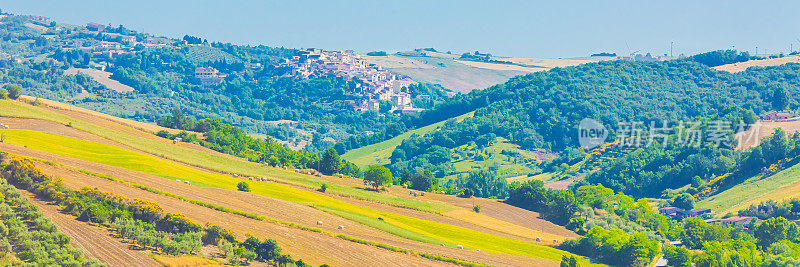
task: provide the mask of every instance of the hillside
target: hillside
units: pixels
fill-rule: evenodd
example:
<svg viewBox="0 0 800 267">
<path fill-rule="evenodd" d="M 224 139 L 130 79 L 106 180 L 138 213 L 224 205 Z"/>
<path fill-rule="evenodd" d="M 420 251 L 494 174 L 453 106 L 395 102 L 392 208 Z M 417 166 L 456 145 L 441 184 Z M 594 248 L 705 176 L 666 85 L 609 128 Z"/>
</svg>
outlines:
<svg viewBox="0 0 800 267">
<path fill-rule="evenodd" d="M 491 59 L 501 63 L 460 60 L 458 55 L 418 49 L 414 51 L 401 52 L 385 56 L 366 56 L 369 62 L 401 74 L 407 75 L 418 81 L 439 84 L 455 93 L 468 93 L 473 90 L 486 88 L 494 85 L 503 83 L 516 76 L 550 69 L 554 67 L 564 67 L 605 60 L 605 58 L 591 59 L 540 59 L 493 57 Z"/>
<path fill-rule="evenodd" d="M 58 109 L 5 100 L 0 102 L 0 122 L 9 125 L 11 129 L 0 130 L 4 137 L 0 150 L 19 156 L 32 157 L 45 173 L 59 176 L 66 187 L 75 189 L 85 186 L 97 186 L 99 190 L 155 202 L 162 206 L 166 212 L 181 212 L 200 224 L 211 223 L 230 229 L 241 239 L 248 232 L 259 238 L 274 238 L 285 252 L 310 264 L 357 265 L 364 262 L 384 263 L 405 262 L 422 265 L 446 264 L 448 258 L 493 265 L 556 265 L 565 252 L 543 245 L 549 242 L 535 242 L 536 237 L 549 241 L 576 237 L 573 233 L 538 218 L 537 214 L 491 200 L 483 200 L 485 213 L 468 212 L 469 203 L 453 196 L 436 195 L 414 198 L 398 187 L 391 187 L 388 194 L 363 190 L 360 180 L 310 176 L 247 161 L 190 144 L 175 144 L 152 134 L 155 129 L 134 128 L 120 120 L 103 118 L 71 108 Z M 241 177 L 265 177 L 269 181 L 249 181 L 251 193 L 232 190 L 241 179 L 233 177 L 232 172 Z M 422 257 L 420 253 L 444 256 L 445 262 Z M 323 182 L 329 186 L 325 194 L 316 191 Z M 400 253 L 382 249 L 387 247 L 406 252 Z M 75 242 L 95 242 L 76 238 Z M 462 245 L 467 249 L 456 249 L 455 245 Z"/>
<path fill-rule="evenodd" d="M 402 141 L 412 137 L 412 135 L 423 135 L 436 130 L 446 122 L 442 121 L 410 131 L 409 131 L 391 139 L 383 142 L 362 147 L 357 149 L 351 150 L 342 155 L 342 159 L 347 160 L 363 168 L 373 164 L 385 165 L 390 163 L 389 158 L 396 147 L 400 145 Z M 455 118 L 456 121 L 460 121 L 468 117 L 474 116 L 472 112 Z"/>
<path fill-rule="evenodd" d="M 794 55 L 790 55 L 790 56 L 774 58 L 750 60 L 748 61 L 729 64 L 713 67 L 713 69 L 735 73 L 743 71 L 751 67 L 763 67 L 778 66 L 783 65 L 789 63 L 800 63 L 800 56 Z"/>
</svg>

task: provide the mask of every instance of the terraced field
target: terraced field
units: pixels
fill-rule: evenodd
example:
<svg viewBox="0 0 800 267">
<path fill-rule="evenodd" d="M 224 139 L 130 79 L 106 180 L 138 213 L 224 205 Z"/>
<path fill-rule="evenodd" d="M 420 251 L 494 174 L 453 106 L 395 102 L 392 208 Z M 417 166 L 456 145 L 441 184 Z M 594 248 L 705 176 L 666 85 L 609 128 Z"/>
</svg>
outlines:
<svg viewBox="0 0 800 267">
<path fill-rule="evenodd" d="M 565 252 L 531 241 L 536 237 L 562 239 L 575 236 L 562 228 L 557 230 L 524 226 L 521 219 L 502 211 L 513 207 L 500 203 L 493 204 L 497 211 L 487 213 L 493 216 L 468 212 L 468 207 L 444 196 L 425 200 L 414 199 L 397 193 L 380 193 L 364 190 L 353 181 L 338 181 L 332 177 L 315 177 L 263 166 L 189 144 L 174 145 L 141 129 L 137 129 L 112 121 L 73 111 L 30 106 L 26 104 L 0 101 L 0 117 L 0 122 L 13 120 L 7 117 L 35 118 L 56 123 L 69 129 L 59 130 L 55 127 L 41 127 L 37 130 L 16 128 L 2 131 L 7 138 L 0 148 L 48 160 L 66 161 L 72 168 L 89 167 L 105 171 L 104 176 L 126 171 L 126 178 L 161 186 L 163 191 L 187 194 L 195 189 L 198 198 L 223 206 L 232 206 L 272 218 L 282 212 L 285 217 L 278 220 L 288 220 L 295 224 L 311 226 L 314 219 L 294 217 L 283 210 L 270 210 L 251 204 L 247 205 L 246 197 L 238 201 L 226 200 L 233 190 L 241 180 L 228 174 L 235 173 L 247 176 L 261 176 L 269 178 L 272 182 L 251 182 L 252 197 L 311 208 L 306 212 L 321 212 L 364 232 L 358 238 L 420 252 L 428 252 L 491 265 L 556 265 Z M 325 258 L 308 251 L 300 251 L 302 258 Z M 315 191 L 323 182 L 329 185 L 328 193 L 324 194 Z M 173 180 L 188 180 L 192 185 L 184 185 Z M 455 245 L 464 245 L 464 250 L 455 249 Z M 13 119 L 19 124 L 25 124 L 23 119 Z M 541 220 L 531 213 L 531 220 Z M 136 173 L 148 178 L 136 178 Z"/>
</svg>

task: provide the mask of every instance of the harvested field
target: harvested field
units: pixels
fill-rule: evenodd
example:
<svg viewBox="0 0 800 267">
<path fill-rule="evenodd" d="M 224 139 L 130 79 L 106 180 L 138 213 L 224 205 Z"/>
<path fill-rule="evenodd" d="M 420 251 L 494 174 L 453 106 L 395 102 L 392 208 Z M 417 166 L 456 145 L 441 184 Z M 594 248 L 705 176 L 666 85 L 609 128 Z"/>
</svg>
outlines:
<svg viewBox="0 0 800 267">
<path fill-rule="evenodd" d="M 548 68 L 539 68 L 525 67 L 517 65 L 495 63 L 479 62 L 463 60 L 455 60 L 457 62 L 474 67 L 479 68 L 496 70 L 507 71 L 511 71 L 536 72 L 546 70 Z"/>
<path fill-rule="evenodd" d="M 63 179 L 66 186 L 73 188 L 79 188 L 85 186 L 97 186 L 100 190 L 113 192 L 128 197 L 137 197 L 159 203 L 168 212 L 182 212 L 198 222 L 209 222 L 219 224 L 236 232 L 238 237 L 242 237 L 246 232 L 261 237 L 267 236 L 278 240 L 282 247 L 285 241 L 302 248 L 302 244 L 294 244 L 291 237 L 283 240 L 276 238 L 278 234 L 286 236 L 284 232 L 269 231 L 262 229 L 266 227 L 295 230 L 308 235 L 322 235 L 268 222 L 254 220 L 198 206 L 173 198 L 140 190 L 128 185 L 58 167 L 37 163 L 43 169 L 48 173 L 58 175 Z M 345 222 L 342 233 L 349 234 L 351 229 L 356 232 L 365 231 L 360 234 L 353 234 L 352 236 L 366 239 L 416 251 L 420 251 L 498 266 L 548 266 L 558 264 L 556 262 L 522 256 L 489 253 L 470 250 L 461 250 L 451 247 L 443 247 L 433 244 L 422 243 L 382 233 L 375 234 L 374 229 L 358 224 L 349 223 Z M 68 165 L 77 165 L 101 174 L 121 175 L 128 177 L 147 177 L 148 175 L 128 170 L 33 150 L 8 145 L 0 143 L 0 150 L 50 161 L 55 161 Z M 186 187 L 186 191 L 194 191 L 197 195 L 189 194 L 185 197 L 194 196 L 200 198 L 212 192 L 203 192 L 211 189 L 194 187 L 175 182 L 176 187 Z M 293 217 L 293 221 L 301 220 L 305 216 L 301 213 L 294 213 L 296 206 L 285 209 L 292 210 L 290 214 L 283 210 L 277 212 L 283 216 Z M 212 201 L 222 199 L 231 199 L 230 195 L 235 195 L 233 190 L 228 190 L 224 193 L 217 193 L 210 199 L 203 199 Z M 327 223 L 321 228 L 333 232 L 338 232 L 332 229 L 338 220 L 332 218 L 331 223 Z M 255 202 L 262 209 L 267 208 L 277 202 Z M 160 183 L 166 186 L 174 186 L 169 183 L 165 183 L 163 178 L 155 177 L 153 183 Z M 353 243 L 333 237 L 329 237 L 345 242 Z M 298 248 L 300 252 L 313 253 L 308 251 L 304 251 Z M 301 221 L 316 221 L 316 217 L 310 220 Z M 336 247 L 346 247 L 343 244 Z M 330 260 L 326 263 L 333 264 Z M 262 196 L 258 199 L 264 200 Z M 327 254 L 322 252 L 315 253 Z M 324 257 L 333 257 L 329 255 Z"/>
<path fill-rule="evenodd" d="M 316 265 L 325 263 L 342 266 L 354 266 L 364 262 L 374 262 L 380 264 L 389 264 L 393 262 L 408 262 L 415 266 L 430 265 L 449 265 L 444 263 L 430 260 L 417 256 L 401 253 L 387 251 L 373 246 L 358 244 L 325 234 L 310 232 L 274 223 L 245 218 L 235 215 L 191 204 L 181 200 L 170 197 L 148 192 L 134 187 L 77 172 L 66 170 L 54 172 L 52 166 L 45 171 L 49 174 L 61 177 L 67 187 L 75 189 L 86 186 L 95 186 L 102 190 L 116 193 L 129 198 L 138 198 L 159 203 L 166 212 L 181 212 L 197 222 L 202 224 L 207 223 L 217 224 L 234 231 L 241 240 L 247 233 L 260 238 L 271 238 L 276 239 L 284 250 L 295 258 L 301 258 L 308 263 Z M 75 223 L 86 224 L 76 220 L 72 217 Z"/>
<path fill-rule="evenodd" d="M 552 236 L 560 240 L 564 237 L 575 237 L 574 233 L 538 218 L 538 214 L 497 202 L 496 200 L 479 199 L 480 204 L 487 208 L 483 213 L 490 216 L 494 215 L 502 219 L 494 221 L 479 215 L 467 213 L 474 216 L 463 216 L 463 214 L 450 214 L 450 218 L 457 218 L 464 222 L 476 224 L 491 228 L 503 230 L 504 233 L 518 235 L 529 239 L 535 236 Z M 14 128 L 22 128 L 62 135 L 89 141 L 93 141 L 113 145 L 119 147 L 126 148 L 126 146 L 117 143 L 88 133 L 48 121 L 31 119 L 9 118 L 2 118 L 0 122 L 10 125 Z M 428 199 L 461 207 L 471 211 L 471 204 L 464 203 L 466 200 L 455 197 L 436 194 L 430 194 Z M 362 181 L 358 179 L 341 179 L 327 176 L 319 178 L 334 182 L 348 181 L 350 186 L 357 187 L 363 185 Z M 392 195 L 402 198 L 410 198 L 399 186 L 389 190 Z M 164 178 L 153 176 L 150 185 L 162 183 Z M 231 203 L 224 203 L 220 205 L 240 209 L 242 208 L 231 206 Z M 162 191 L 174 192 L 175 188 L 169 188 Z M 312 225 L 314 221 L 310 219 L 306 224 Z M 534 233 L 522 234 L 532 229 Z M 476 230 L 484 230 L 480 228 L 466 227 Z M 177 183 L 181 187 L 186 187 L 183 183 Z M 511 222 L 501 227 L 504 222 Z M 519 227 L 513 224 L 522 225 L 526 227 Z M 276 218 L 282 220 L 287 220 L 287 218 Z M 540 231 L 545 232 L 541 234 L 535 233 Z M 206 198 L 199 198 L 206 202 Z M 511 212 L 504 212 L 507 210 L 514 210 Z M 432 218 L 443 218 L 436 216 Z M 511 215 L 507 217 L 501 215 Z M 440 220 L 440 222 L 449 223 Z"/>
<path fill-rule="evenodd" d="M 200 266 L 202 267 L 221 266 L 225 266 L 212 260 L 207 259 L 194 256 L 171 257 L 169 256 L 154 256 L 155 260 L 164 266 L 171 267 L 196 267 Z"/>
<path fill-rule="evenodd" d="M 713 69 L 721 71 L 725 71 L 733 73 L 744 71 L 748 68 L 757 66 L 758 67 L 762 67 L 777 66 L 789 63 L 800 63 L 800 56 L 787 56 L 780 58 L 767 59 L 759 60 L 753 60 L 742 62 L 724 65 L 713 67 Z"/>
<path fill-rule="evenodd" d="M 170 150 L 180 150 L 181 153 L 186 152 L 192 154 L 192 157 L 196 158 L 200 156 L 211 159 L 213 155 L 213 165 L 217 168 L 216 166 L 224 166 L 225 169 L 230 169 L 235 168 L 229 163 L 234 163 L 236 165 L 247 166 L 241 170 L 245 173 L 252 172 L 253 174 L 258 173 L 263 173 L 262 176 L 265 175 L 273 179 L 272 175 L 278 175 L 278 180 L 284 183 L 289 183 L 293 186 L 301 185 L 305 190 L 298 190 L 295 188 L 292 190 L 287 191 L 283 190 L 281 194 L 276 193 L 274 194 L 270 193 L 266 195 L 283 199 L 282 201 L 292 201 L 294 205 L 298 204 L 307 205 L 308 203 L 312 203 L 317 206 L 317 208 L 325 211 L 332 212 L 338 215 L 343 216 L 348 219 L 355 219 L 351 216 L 362 216 L 366 214 L 376 214 L 374 215 L 366 215 L 372 218 L 373 222 L 376 217 L 371 216 L 387 216 L 382 218 L 391 219 L 391 227 L 402 226 L 403 231 L 406 231 L 410 229 L 431 229 L 431 227 L 445 227 L 450 230 L 432 232 L 423 231 L 418 233 L 418 230 L 411 230 L 417 234 L 421 233 L 426 236 L 429 235 L 435 238 L 442 238 L 443 240 L 447 240 L 464 244 L 465 246 L 469 246 L 471 241 L 461 240 L 461 238 L 476 235 L 481 236 L 480 240 L 494 240 L 491 242 L 485 242 L 482 244 L 494 247 L 493 243 L 497 239 L 496 241 L 502 240 L 503 238 L 496 238 L 497 236 L 491 234 L 484 237 L 481 232 L 474 232 L 470 233 L 464 228 L 457 228 L 447 227 L 450 225 L 442 224 L 432 224 L 432 221 L 425 220 L 421 220 L 399 214 L 387 213 L 377 210 L 365 209 L 362 207 L 355 205 L 344 205 L 345 203 L 339 200 L 338 204 L 334 204 L 336 201 L 328 203 L 324 201 L 320 202 L 326 198 L 324 195 L 319 195 L 316 193 L 307 192 L 306 190 L 311 189 L 317 188 L 321 182 L 326 182 L 333 177 L 315 177 L 300 175 L 294 173 L 281 170 L 275 171 L 278 169 L 272 168 L 266 168 L 260 165 L 261 164 L 250 163 L 238 158 L 235 158 L 231 156 L 217 153 L 197 153 L 197 150 L 188 147 L 176 146 L 169 144 L 164 146 L 164 148 L 174 148 L 172 149 L 164 149 L 165 152 L 161 152 L 161 148 L 155 149 L 152 144 L 153 143 L 160 145 L 165 142 L 161 139 L 150 134 L 139 130 L 134 130 L 127 126 L 107 120 L 101 119 L 95 123 L 88 124 L 85 120 L 97 119 L 85 114 L 74 114 L 77 116 L 84 116 L 86 118 L 79 121 L 75 120 L 76 126 L 75 128 L 84 130 L 88 129 L 93 133 L 100 133 L 105 137 L 120 141 L 126 144 L 134 144 L 131 146 L 142 147 L 153 153 L 159 153 L 158 155 L 163 159 L 164 156 L 159 154 L 162 153 L 174 153 L 174 151 L 170 152 Z M 442 209 L 438 209 L 442 214 L 455 208 L 444 202 L 422 202 L 389 194 L 385 194 L 370 193 L 359 189 L 355 186 L 351 187 L 345 187 L 350 189 L 341 192 L 353 192 L 353 197 L 374 195 L 382 202 L 391 199 L 391 202 L 384 202 L 387 203 L 394 203 L 392 205 L 408 205 L 408 207 L 434 207 L 441 206 L 446 207 L 450 206 L 450 208 Z M 443 250 L 446 253 L 450 253 L 451 247 L 443 248 L 439 248 L 438 243 L 430 244 L 422 244 L 418 242 L 403 238 L 398 238 L 394 235 L 386 235 L 386 233 L 382 233 L 382 231 L 387 231 L 388 228 L 378 228 L 383 236 L 383 237 L 365 233 L 363 234 L 369 238 L 362 238 L 364 239 L 375 241 L 384 238 L 389 241 L 383 242 L 400 247 L 409 248 L 403 244 L 409 244 L 421 246 L 427 248 L 433 245 L 433 248 L 420 250 L 418 249 L 412 249 L 416 251 L 423 251 L 435 253 L 435 251 Z M 230 176 L 224 177 L 226 176 L 212 175 L 220 179 L 204 180 L 206 179 L 196 180 L 198 179 L 197 175 L 206 176 L 209 174 L 201 173 L 196 173 L 192 171 L 193 174 L 188 176 L 179 174 L 178 168 L 184 170 L 184 167 L 169 167 L 170 172 L 169 176 L 175 175 L 177 177 L 188 178 L 194 181 L 200 181 L 200 183 L 196 184 L 193 181 L 193 185 L 202 185 L 205 183 L 217 184 L 223 180 L 227 183 L 231 178 Z M 525 254 L 516 254 L 519 255 L 529 255 L 533 257 L 541 257 L 546 254 L 539 254 L 549 250 L 542 248 L 543 252 L 538 248 L 533 250 L 527 249 L 523 249 L 522 244 L 506 239 L 505 243 L 511 242 L 510 244 L 506 244 L 503 249 L 504 249 L 503 253 L 512 253 L 511 250 L 504 250 L 510 247 L 513 247 L 513 251 L 526 251 Z M 219 191 L 214 194 L 226 196 L 234 191 L 225 189 L 200 187 L 192 186 L 187 186 L 187 190 L 191 191 L 194 190 L 198 191 L 207 189 L 212 190 L 225 190 L 223 191 Z M 476 254 L 484 255 L 486 262 L 494 262 L 489 264 L 502 265 L 514 265 L 516 264 L 502 263 L 493 263 L 498 261 L 496 254 L 484 252 Z M 231 205 L 218 198 L 210 198 L 211 201 L 202 200 L 211 203 L 215 201 L 221 205 L 226 206 Z M 42 145 L 42 142 L 30 140 L 30 142 L 27 141 L 23 144 L 30 144 L 30 147 L 36 147 Z M 268 189 L 265 187 L 259 189 L 260 185 L 272 184 L 264 182 L 257 184 L 254 192 L 258 191 L 259 193 L 251 195 L 263 194 L 263 192 L 257 190 Z M 120 145 L 114 141 L 107 140 L 101 143 L 107 145 L 111 145 L 113 147 L 120 147 Z M 564 252 L 554 250 L 545 258 L 552 258 L 551 255 L 559 255 Z M 155 182 L 165 184 L 162 175 L 161 177 L 157 177 Z M 81 150 L 86 151 L 91 151 L 93 144 L 88 147 L 82 146 Z M 486 224 L 487 222 L 491 223 L 493 221 L 477 221 L 475 222 L 469 222 L 475 224 Z M 337 188 L 341 190 L 345 189 L 342 185 L 334 185 L 329 189 Z M 102 150 L 105 153 L 115 150 L 110 147 Z M 370 226 L 364 229 L 370 229 L 373 231 L 379 231 L 372 228 L 376 226 L 370 224 Z M 74 167 L 80 168 L 87 162 L 79 163 Z M 229 186 L 211 185 L 214 186 L 229 188 L 234 188 L 235 186 Z M 48 115 L 42 118 L 52 119 L 54 115 Z M 532 258 L 521 256 L 521 259 L 531 260 Z M 136 161 L 140 164 L 150 165 L 149 163 Z M 65 141 L 66 143 L 59 141 L 63 144 L 71 143 L 73 141 Z M 291 189 L 291 187 L 276 186 L 282 188 Z M 356 226 L 351 227 L 345 226 L 347 228 L 357 229 Z M 501 257 L 518 257 L 516 256 L 512 256 L 504 255 Z M 352 234 L 352 236 L 361 238 L 361 237 L 356 234 Z M 262 211 L 256 210 L 256 213 L 266 212 L 268 211 Z M 477 242 L 474 246 L 479 248 L 483 245 L 477 245 Z M 301 225 L 308 225 L 309 223 L 302 222 Z M 67 133 L 69 135 L 80 134 L 78 133 Z M 356 181 L 361 187 L 361 180 Z M 8 133 L 11 133 L 20 130 L 12 130 Z M 124 136 L 124 135 L 129 133 L 134 135 Z M 341 220 L 346 222 L 350 221 L 339 218 Z M 59 146 L 56 141 L 53 145 Z M 373 200 L 372 196 L 366 199 Z M 162 142 L 152 142 L 155 140 L 158 140 Z M 35 107 L 30 107 L 33 109 L 40 109 Z M 308 193 L 302 193 L 298 191 L 304 191 Z M 365 223 L 361 220 L 355 220 L 363 223 Z M 34 131 L 30 134 L 36 135 Z M 347 214 L 342 215 L 341 211 Z M 487 246 L 485 250 L 490 250 Z M 191 160 L 191 162 L 196 162 L 198 161 Z M 202 163 L 203 167 L 207 164 Z M 105 127 L 107 128 L 101 128 L 97 126 Z M 50 151 L 50 148 L 44 150 Z M 441 235 L 442 233 L 446 233 L 446 235 Z M 32 111 L 24 111 L 28 113 Z M 58 121 L 62 119 L 54 119 Z M 15 148 L 21 149 L 19 146 Z M 394 238 L 399 240 L 391 240 Z M 448 243 L 448 247 L 452 244 Z M 440 254 L 444 256 L 448 254 Z M 132 164 L 130 167 L 135 167 Z M 0 113 L 6 113 L 1 111 L 0 111 Z M 42 117 L 42 115 L 38 115 L 37 116 Z M 75 118 L 68 118 L 73 120 Z M 39 141 L 45 140 L 43 138 Z M 62 160 L 55 160 L 60 162 Z M 275 187 L 271 185 L 268 187 Z M 58 139 L 57 137 L 51 137 Z M 83 137 L 78 139 L 84 139 Z M 43 143 L 49 143 L 49 141 Z M 115 155 L 110 157 L 116 157 Z M 140 176 L 142 173 L 138 173 Z M 163 191 L 169 191 L 168 189 Z M 347 193 L 349 196 L 351 193 Z M 392 199 L 398 199 L 396 201 Z M 241 209 L 245 211 L 245 208 Z M 277 217 L 276 215 L 271 217 Z M 473 218 L 469 220 L 475 220 Z M 380 240 L 375 242 L 381 242 Z M 501 261 L 505 263 L 505 260 Z M 356 232 L 361 232 L 357 230 Z M 462 251 L 456 250 L 458 252 Z M 311 202 L 306 203 L 307 201 Z M 227 161 L 231 162 L 227 163 Z M 138 166 L 142 165 L 134 165 Z M 558 256 L 559 260 L 560 256 Z"/>
<path fill-rule="evenodd" d="M 180 130 L 167 128 L 152 124 L 116 117 L 109 115 L 86 109 L 46 99 L 39 98 L 39 101 L 48 109 L 68 116 L 71 118 L 82 119 L 87 120 L 93 123 L 105 121 L 112 122 L 150 133 L 157 133 L 158 131 L 165 130 L 176 135 Z M 23 95 L 18 99 L 30 102 L 36 99 L 33 97 Z M 194 133 L 201 137 L 203 136 L 199 133 Z"/>
<path fill-rule="evenodd" d="M 119 92 L 131 92 L 135 89 L 110 78 L 111 74 L 110 72 L 103 71 L 95 69 L 77 68 L 71 68 L 63 72 L 66 75 L 75 75 L 79 73 L 87 75 L 93 78 L 94 80 L 112 90 Z"/>
<path fill-rule="evenodd" d="M 456 225 L 482 231 L 491 232 L 495 231 L 527 238 L 538 234 L 544 237 L 548 236 L 556 239 L 573 238 L 578 236 L 573 232 L 540 218 L 538 213 L 515 207 L 496 200 L 480 198 L 476 198 L 474 203 L 483 206 L 480 214 L 472 213 L 472 200 L 450 195 L 427 193 L 423 196 L 415 197 L 409 194 L 410 189 L 405 189 L 398 186 L 387 187 L 384 194 L 395 197 L 425 202 L 439 203 L 464 208 L 449 211 L 442 213 L 445 217 L 434 215 L 430 217 L 423 212 L 407 209 L 396 210 L 391 206 L 368 203 L 348 198 L 338 198 L 344 201 L 359 203 L 358 205 L 374 205 L 373 207 L 381 209 L 381 206 L 396 212 L 417 217 L 424 217 L 428 219 Z M 326 176 L 320 177 L 328 181 L 356 188 L 364 188 L 362 179 L 352 178 L 342 178 Z"/>
<path fill-rule="evenodd" d="M 431 69 L 434 67 L 421 61 L 409 58 L 396 56 L 397 55 L 388 55 L 386 56 L 364 56 L 367 62 L 381 66 L 385 68 L 410 68 Z"/>
<path fill-rule="evenodd" d="M 37 206 L 43 214 L 52 219 L 52 222 L 57 225 L 60 231 L 70 236 L 72 245 L 76 247 L 84 250 L 84 254 L 89 258 L 98 260 L 112 266 L 155 266 L 159 264 L 150 257 L 146 251 L 136 250 L 135 246 L 121 242 L 121 240 L 112 236 L 114 233 L 108 229 L 103 228 L 79 221 L 74 216 L 67 214 L 61 212 L 58 206 L 48 204 L 34 197 L 32 193 L 24 190 L 19 190 L 23 196 L 27 197 L 31 203 Z"/>
<path fill-rule="evenodd" d="M 781 128 L 788 134 L 792 134 L 796 132 L 800 131 L 800 120 L 795 121 L 778 122 L 774 121 L 759 121 L 760 126 L 756 128 L 757 127 L 752 127 L 748 130 L 742 133 L 737 134 L 737 138 L 742 138 L 743 142 L 739 145 L 738 149 L 744 149 L 756 146 L 758 143 L 754 141 L 760 140 L 764 137 L 771 135 L 777 128 Z M 756 130 L 758 131 L 757 135 L 754 135 Z"/>
<path fill-rule="evenodd" d="M 556 67 L 565 67 L 601 61 L 603 59 L 546 59 L 524 58 L 516 58 L 492 57 L 492 60 L 505 61 L 511 62 L 517 64 L 527 65 L 540 67 L 548 69 Z"/>
<path fill-rule="evenodd" d="M 13 126 L 32 130 L 42 130 L 45 132 L 73 137 L 85 140 L 94 141 L 118 147 L 127 148 L 127 147 L 116 142 L 106 139 L 56 123 L 48 121 L 23 119 L 3 118 L 0 122 L 5 122 Z M 571 232 L 553 226 L 552 224 L 546 223 L 547 227 L 541 227 L 540 222 L 547 222 L 540 219 L 529 221 L 528 218 L 534 218 L 539 216 L 537 214 L 522 220 L 502 218 L 499 219 L 507 221 L 540 231 L 544 231 L 548 233 L 553 232 L 557 235 L 566 236 L 572 236 Z M 345 184 L 354 187 L 358 187 L 363 186 L 362 180 L 353 179 Z M 316 179 L 321 179 L 335 183 L 340 183 L 347 180 L 343 180 L 331 177 L 319 177 Z M 516 212 L 509 212 L 504 214 L 525 214 L 530 212 L 528 210 L 521 213 L 517 213 L 524 210 L 516 210 Z M 402 193 L 392 195 L 401 198 L 408 198 L 407 194 Z M 513 208 L 507 205 L 500 204 L 498 209 Z M 491 210 L 484 213 L 486 214 L 493 215 Z M 453 204 L 446 201 L 440 201 L 443 203 Z M 465 205 L 461 206 L 470 209 L 472 208 Z M 153 137 L 146 134 L 142 137 Z M 136 151 L 137 150 L 129 148 L 127 149 Z M 452 199 L 459 199 L 451 196 Z M 531 223 L 534 225 L 526 225 Z"/>
</svg>

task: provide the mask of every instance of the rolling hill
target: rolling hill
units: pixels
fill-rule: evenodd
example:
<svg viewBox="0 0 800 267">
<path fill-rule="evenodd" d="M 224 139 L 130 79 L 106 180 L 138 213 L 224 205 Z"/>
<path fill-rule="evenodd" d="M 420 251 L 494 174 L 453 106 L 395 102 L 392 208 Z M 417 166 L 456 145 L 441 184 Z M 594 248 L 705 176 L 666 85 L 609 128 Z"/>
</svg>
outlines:
<svg viewBox="0 0 800 267">
<path fill-rule="evenodd" d="M 96 186 L 102 190 L 125 196 L 141 198 L 158 203 L 167 211 L 184 213 L 196 222 L 217 224 L 230 229 L 240 238 L 248 234 L 261 238 L 275 238 L 286 253 L 312 264 L 357 265 L 364 262 L 379 263 L 405 262 L 416 265 L 466 264 L 513 265 L 556 265 L 565 253 L 547 245 L 577 236 L 570 231 L 538 218 L 537 214 L 489 199 L 477 201 L 485 205 L 482 213 L 471 212 L 469 202 L 452 196 L 436 195 L 415 198 L 400 188 L 390 188 L 385 194 L 364 190 L 359 179 L 312 176 L 250 162 L 190 144 L 174 144 L 153 134 L 157 126 L 140 126 L 107 116 L 102 116 L 64 105 L 32 106 L 23 98 L 19 101 L 0 101 L 0 122 L 11 127 L 1 131 L 5 141 L 0 144 L 0 151 L 36 159 L 36 165 L 49 174 L 59 176 L 67 187 L 76 189 L 86 186 Z M 241 177 L 265 177 L 267 181 L 247 180 L 251 188 L 250 194 L 234 190 Z M 86 224 L 76 224 L 62 218 L 60 227 L 73 229 L 90 226 Z M 125 256 L 110 253 L 94 257 L 111 262 Z M 323 183 L 329 185 L 325 194 L 316 190 Z M 75 242 L 90 243 L 99 241 L 75 238 Z"/>
<path fill-rule="evenodd" d="M 417 81 L 439 84 L 455 93 L 467 93 L 475 89 L 481 89 L 503 83 L 516 76 L 550 69 L 554 67 L 564 67 L 610 59 L 601 57 L 584 59 L 542 59 L 491 57 L 497 62 L 483 62 L 460 60 L 458 55 L 418 49 L 414 51 L 400 52 L 385 56 L 365 56 L 368 62 L 381 66 L 394 72 L 408 76 Z"/>
</svg>

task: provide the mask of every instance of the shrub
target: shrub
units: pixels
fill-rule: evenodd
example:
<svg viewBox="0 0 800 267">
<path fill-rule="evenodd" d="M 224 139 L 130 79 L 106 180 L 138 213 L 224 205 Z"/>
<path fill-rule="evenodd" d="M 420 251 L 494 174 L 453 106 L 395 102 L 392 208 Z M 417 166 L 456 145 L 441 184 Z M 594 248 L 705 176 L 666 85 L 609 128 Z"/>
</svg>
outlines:
<svg viewBox="0 0 800 267">
<path fill-rule="evenodd" d="M 5 89 L 8 93 L 8 98 L 15 99 L 16 99 L 20 96 L 21 92 L 21 86 L 9 84 L 5 86 Z"/>
<path fill-rule="evenodd" d="M 250 192 L 250 188 L 248 183 L 244 182 L 239 182 L 237 185 L 237 189 L 240 191 L 246 192 Z"/>
<path fill-rule="evenodd" d="M 179 213 L 169 213 L 159 221 L 159 227 L 163 229 L 168 232 L 176 233 L 197 232 L 201 230 L 201 226 L 191 220 L 183 214 Z"/>
<path fill-rule="evenodd" d="M 320 192 L 325 193 L 327 189 L 327 185 L 326 184 L 322 184 L 319 190 Z"/>
<path fill-rule="evenodd" d="M 482 205 L 477 205 L 473 206 L 473 211 L 477 213 L 480 213 L 482 207 L 480 206 Z"/>
<path fill-rule="evenodd" d="M 91 204 L 86 207 L 83 211 L 78 218 L 79 220 L 92 222 L 95 223 L 104 223 L 108 222 L 111 217 L 110 212 L 100 205 L 96 204 Z"/>
<path fill-rule="evenodd" d="M 212 244 L 217 245 L 221 240 L 225 240 L 228 242 L 235 242 L 235 237 L 233 233 L 223 228 L 218 225 L 210 225 L 205 229 L 204 234 L 202 239 L 204 244 Z"/>
<path fill-rule="evenodd" d="M 465 189 L 464 189 L 462 193 L 457 196 L 463 198 L 468 198 L 472 197 L 474 193 L 471 189 L 467 188 Z"/>
<path fill-rule="evenodd" d="M 133 217 L 142 221 L 152 223 L 157 221 L 161 216 L 163 210 L 158 203 L 148 201 L 139 199 L 134 199 L 129 202 L 129 210 L 133 213 Z"/>
</svg>

